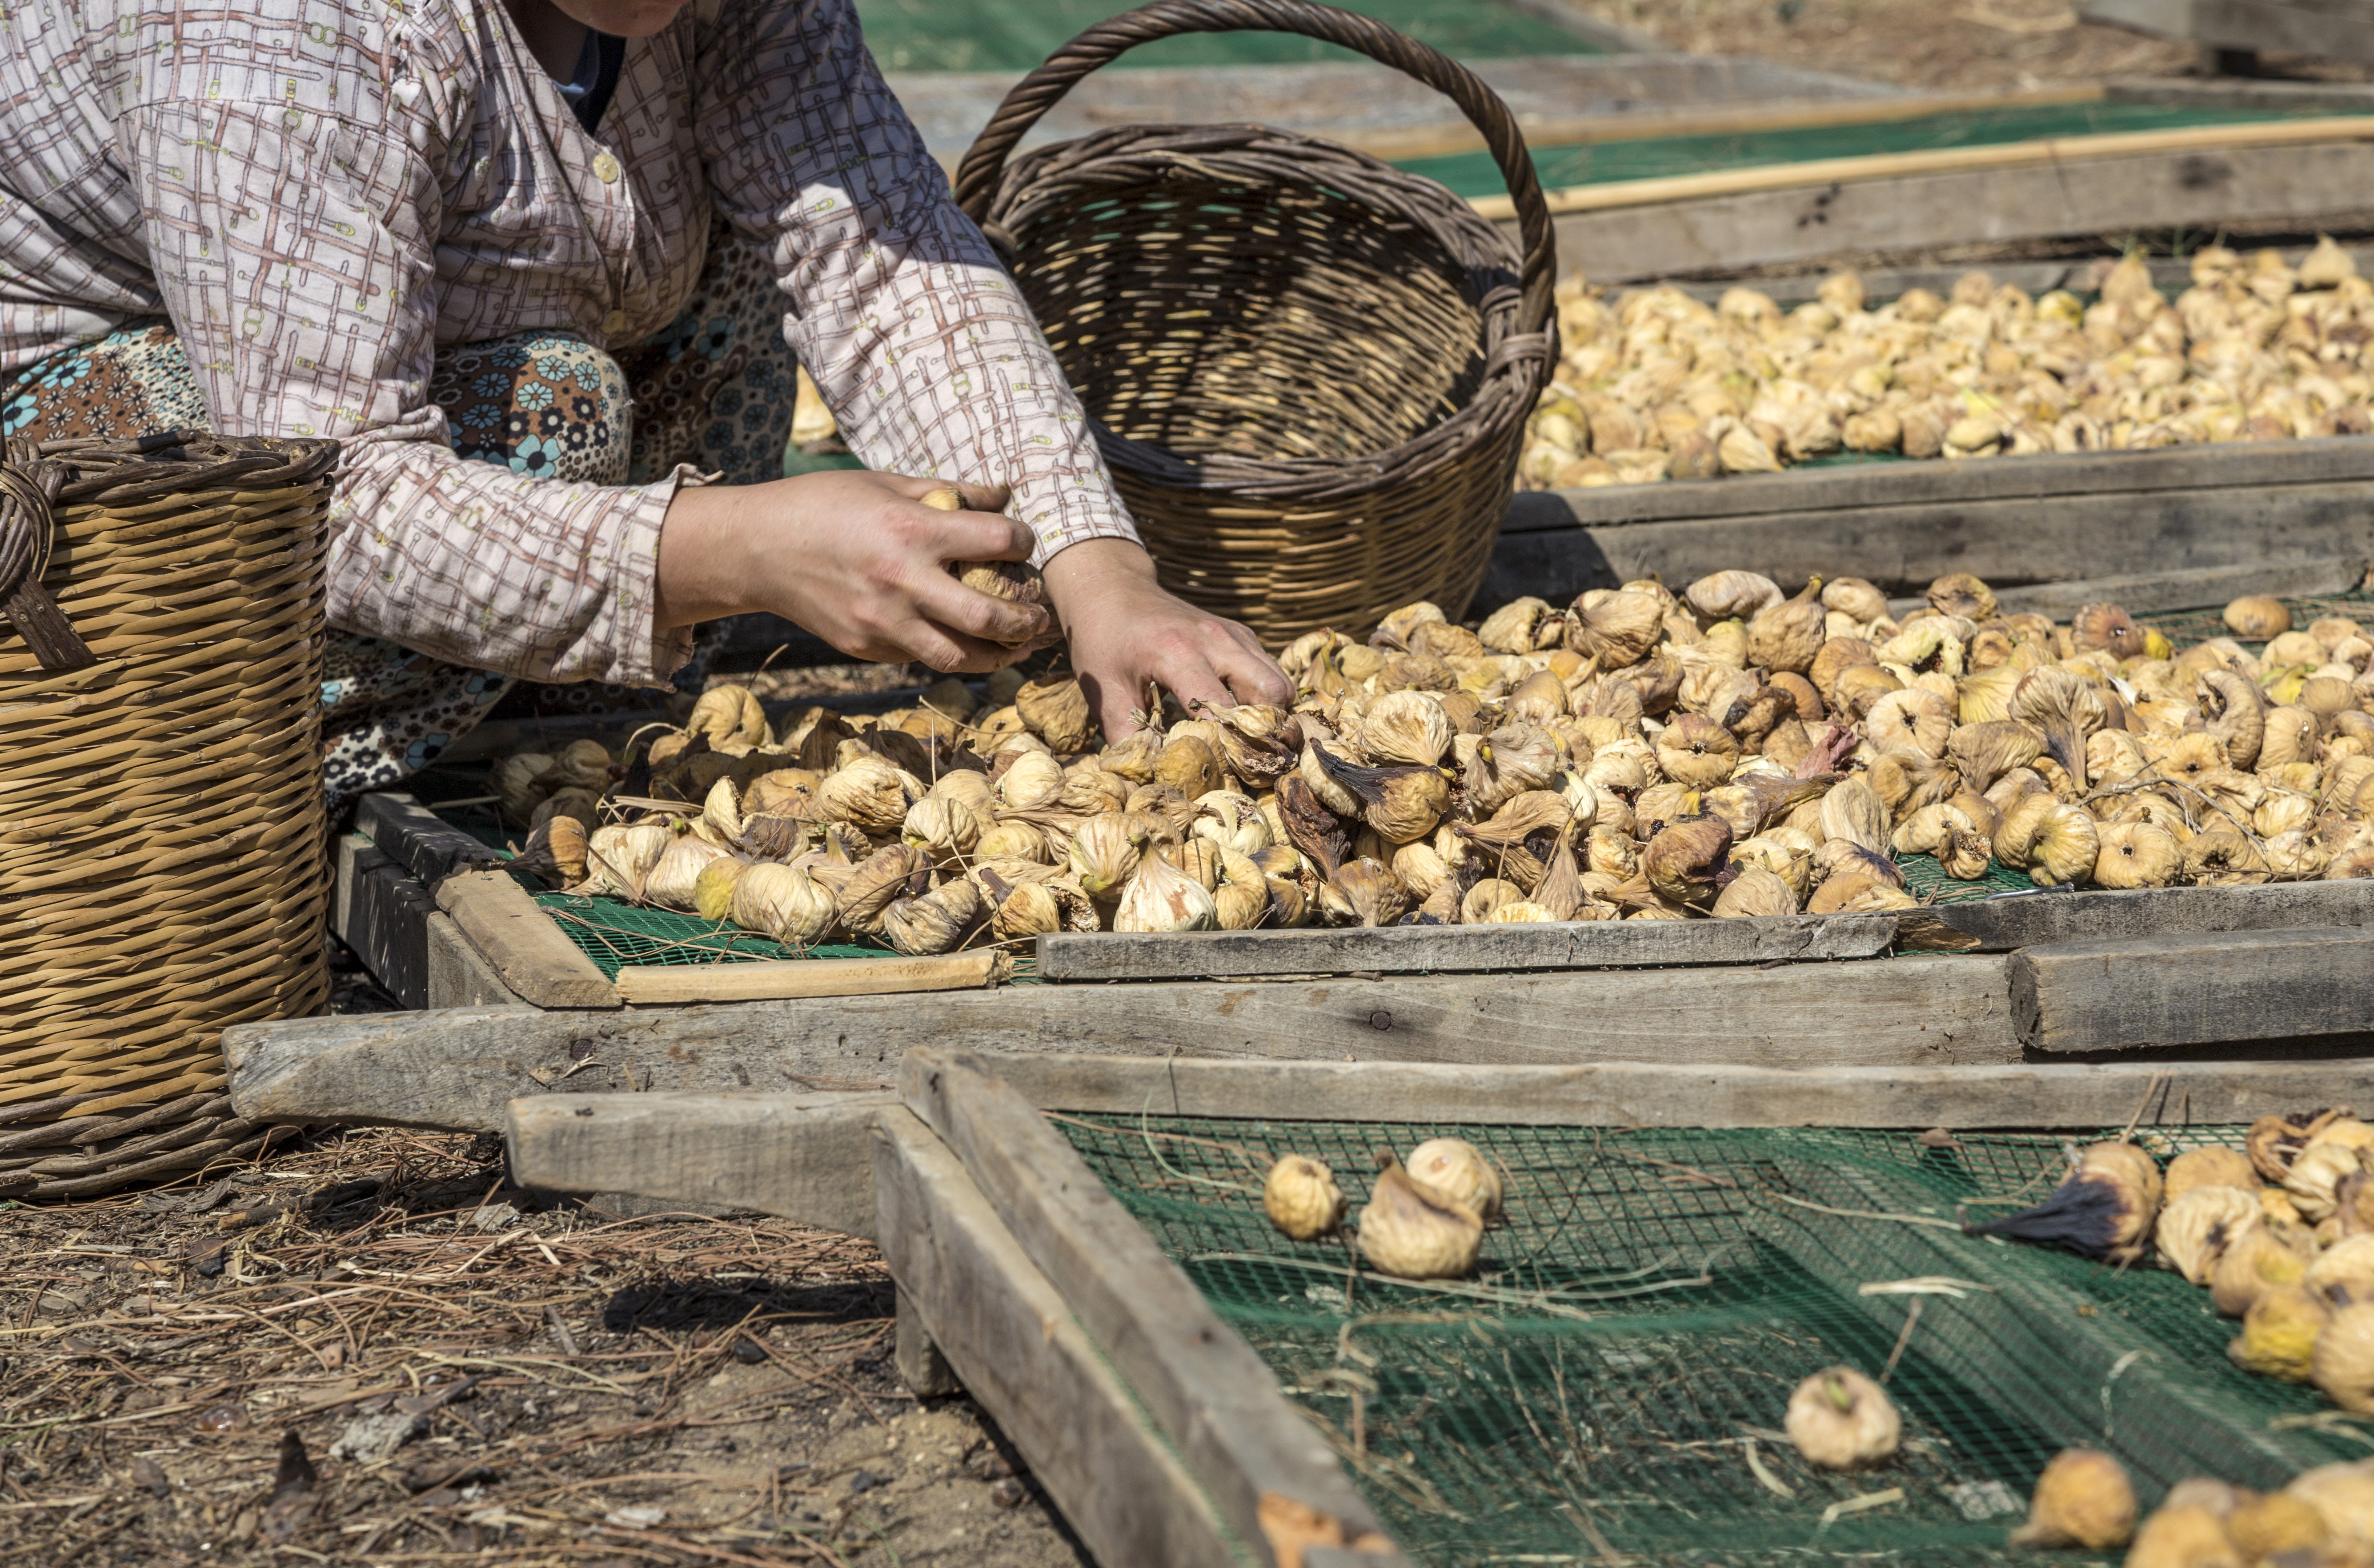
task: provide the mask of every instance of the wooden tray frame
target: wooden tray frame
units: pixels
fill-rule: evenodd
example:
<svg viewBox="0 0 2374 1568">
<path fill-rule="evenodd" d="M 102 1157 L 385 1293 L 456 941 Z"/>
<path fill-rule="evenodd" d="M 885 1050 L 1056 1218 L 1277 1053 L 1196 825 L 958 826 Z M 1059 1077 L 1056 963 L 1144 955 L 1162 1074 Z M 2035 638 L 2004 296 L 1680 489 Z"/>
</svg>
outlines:
<svg viewBox="0 0 2374 1568">
<path fill-rule="evenodd" d="M 1148 1568 L 1266 1562 L 1286 1568 L 1383 1568 L 1404 1563 L 1339 1465 L 1288 1404 L 1270 1373 L 1041 1117 L 1039 1110 L 1314 1119 L 1597 1126 L 1825 1126 L 2064 1130 L 2236 1122 L 2277 1106 L 2362 1101 L 2374 1091 L 2374 1061 L 2074 1065 L 1988 1069 L 1701 1071 L 1651 1064 L 1547 1069 L 1186 1060 L 987 1054 L 932 1046 L 909 1053 L 895 1087 L 828 1094 L 555 1094 L 514 1101 L 505 1114 L 513 1177 L 555 1191 L 624 1189 L 651 1199 L 741 1207 L 872 1237 L 882 1246 L 899 1287 L 899 1366 L 922 1393 L 966 1390 L 1004 1426 L 1098 1559 Z M 2138 1384 L 2134 1398 L 2180 1398 Z"/>
</svg>

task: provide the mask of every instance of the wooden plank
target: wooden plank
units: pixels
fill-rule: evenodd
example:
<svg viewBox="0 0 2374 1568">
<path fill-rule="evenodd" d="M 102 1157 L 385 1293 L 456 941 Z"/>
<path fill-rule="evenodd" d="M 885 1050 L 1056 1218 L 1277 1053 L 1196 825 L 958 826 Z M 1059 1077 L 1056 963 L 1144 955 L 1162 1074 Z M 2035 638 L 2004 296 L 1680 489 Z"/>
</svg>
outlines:
<svg viewBox="0 0 2374 1568">
<path fill-rule="evenodd" d="M 419 1008 L 429 1006 L 427 922 L 440 914 L 425 887 L 391 857 L 359 833 L 344 835 L 334 847 L 334 879 L 329 930 L 357 955 L 370 973 L 404 1007 Z"/>
<path fill-rule="evenodd" d="M 933 1048 L 911 1052 L 901 1069 L 901 1098 L 956 1153 L 1026 1253 L 1063 1295 L 1081 1325 L 1146 1407 L 1224 1517 L 1247 1540 L 1263 1540 L 1282 1500 L 1291 1515 L 1326 1521 L 1314 1537 L 1328 1545 L 1385 1546 L 1381 1524 L 1320 1436 L 1288 1404 L 1259 1358 L 1034 1107 L 998 1080 L 970 1053 Z"/>
<path fill-rule="evenodd" d="M 2374 880 L 2273 883 L 2258 886 L 2097 890 L 2068 894 L 2027 894 L 1933 907 L 1928 915 L 1975 940 L 1980 951 L 1994 952 L 2078 941 L 2159 936 L 2183 932 L 2263 931 L 2294 927 L 2374 926 Z"/>
<path fill-rule="evenodd" d="M 620 1005 L 619 992 L 506 871 L 465 871 L 453 873 L 435 883 L 435 899 L 511 991 L 534 1006 L 548 1009 L 615 1009 Z"/>
<path fill-rule="evenodd" d="M 1779 967 L 1257 982 L 1022 987 L 911 997 L 759 1002 L 616 1014 L 488 1009 L 240 1024 L 225 1035 L 234 1101 L 250 1119 L 320 1120 L 499 1130 L 507 1101 L 550 1091 L 846 1087 L 884 1078 L 913 1046 L 1269 1058 L 1557 1064 L 1640 1059 L 1692 1064 L 1910 1066 L 2016 1061 L 2004 957 L 1963 955 Z"/>
<path fill-rule="evenodd" d="M 985 950 L 914 958 L 762 961 L 694 965 L 624 965 L 615 982 L 618 997 L 628 1005 L 713 1002 L 917 993 L 994 987 L 1012 977 L 1012 955 L 1005 949 Z"/>
<path fill-rule="evenodd" d="M 1546 191 L 1544 197 L 1552 214 L 1598 213 L 1775 191 L 1839 188 L 1856 183 L 1889 184 L 1926 175 L 2039 168 L 2053 170 L 2076 165 L 2356 142 L 2374 139 L 2374 116 L 2337 115 L 2298 120 L 2184 127 L 1922 149 L 1745 167 L 1657 178 L 1605 181 Z M 1514 217 L 1510 197 L 1477 197 L 1471 204 L 1481 215 L 1498 221 Z"/>
<path fill-rule="evenodd" d="M 1894 94 L 1874 98 L 1722 104 L 1664 111 L 1527 117 L 1521 123 L 1527 143 L 1534 149 L 1686 136 L 1730 135 L 1883 123 L 1946 113 L 1981 113 L 2007 109 L 2062 106 L 2101 101 L 2106 93 L 2099 84 L 2082 83 L 2023 92 Z M 1388 160 L 1413 159 L 1486 150 L 1488 143 L 1471 123 L 1457 120 L 1407 128 L 1368 128 L 1326 132 L 1327 138 Z"/>
<path fill-rule="evenodd" d="M 1135 1398 L 1085 1333 L 1067 1301 L 1029 1258 L 954 1154 L 912 1115 L 893 1106 L 879 1119 L 873 1162 L 881 1246 L 892 1273 L 963 1386 L 1014 1442 L 1097 1562 L 1150 1568 L 1240 1568 L 1254 1553 L 1211 1506 L 1183 1465 L 1138 1412 Z"/>
<path fill-rule="evenodd" d="M 880 1111 L 899 1104 L 890 1092 L 857 1092 L 723 1095 L 675 1093 L 622 1095 L 563 1094 L 515 1100 L 507 1106 L 506 1134 L 511 1179 L 531 1188 L 573 1193 L 610 1192 L 762 1212 L 870 1239 L 876 1235 L 872 1131 Z"/>
<path fill-rule="evenodd" d="M 2102 82 L 2106 97 L 2113 101 L 2230 109 L 2271 109 L 2302 112 L 2374 112 L 2374 84 L 2309 80 L 2112 76 Z"/>
<path fill-rule="evenodd" d="M 1744 567 L 1792 583 L 1843 571 L 1867 579 L 1891 593 L 1920 591 L 1945 571 L 1970 571 L 2000 589 L 2118 573 L 2257 566 L 2374 555 L 2374 516 L 2363 506 L 2364 482 L 2332 482 L 2281 488 L 2200 489 L 2148 494 L 2090 494 L 2031 500 L 1922 503 L 1505 534 L 1495 551 L 1477 603 L 1491 603 L 1528 592 L 1555 601 L 1651 573 L 1681 584 L 1711 571 Z"/>
<path fill-rule="evenodd" d="M 2356 142 L 2297 146 L 2233 146 L 2115 158 L 2075 157 L 2062 164 L 1939 171 L 1883 180 L 1748 193 L 1566 216 L 1555 220 L 1561 263 L 1600 283 L 1733 272 L 1746 260 L 1767 266 L 1874 252 L 1927 253 L 1946 246 L 2197 226 L 2213 230 L 2225 224 L 2283 219 L 2310 228 L 2319 217 L 2351 208 L 2349 193 L 2368 189 L 2374 148 Z"/>
<path fill-rule="evenodd" d="M 421 883 L 433 888 L 440 880 L 457 871 L 491 868 L 502 865 L 502 855 L 469 834 L 451 825 L 410 795 L 399 792 L 365 793 L 357 802 L 355 826 Z"/>
<path fill-rule="evenodd" d="M 2216 607 L 2242 594 L 2261 593 L 2292 597 L 2341 593 L 2356 588 L 2366 575 L 2367 560 L 2361 556 L 2334 556 L 2317 560 L 2190 569 L 2080 579 L 2003 590 L 1996 596 L 2004 614 L 2035 613 L 2065 622 L 2088 603 L 2109 601 L 2137 614 Z M 1925 598 L 1910 597 L 1890 603 L 1898 616 L 1926 605 Z"/>
<path fill-rule="evenodd" d="M 2012 1000 L 2023 1045 L 2045 1051 L 2101 1051 L 2198 1045 L 2231 1039 L 2241 1029 L 2266 1040 L 2374 1034 L 2374 933 L 2355 926 L 2080 941 L 2024 948 L 2009 958 Z"/>
<path fill-rule="evenodd" d="M 1675 1066 L 1648 1061 L 1553 1067 L 1227 1060 L 984 1051 L 980 1059 L 1026 1099 L 1043 1108 L 1127 1115 L 1144 1112 L 1193 1117 L 1498 1125 L 1733 1127 L 1804 1126 L 2089 1130 L 2137 1121 L 2145 1127 L 2243 1123 L 2284 1106 L 2368 1102 L 2374 1094 L 2374 1059 L 2292 1059 L 2259 1062 L 2189 1060 L 1919 1068 Z"/>
<path fill-rule="evenodd" d="M 2374 14 L 2361 6 L 2274 4 L 2266 0 L 2191 0 L 2192 39 L 2211 48 L 2269 53 L 2291 53 L 2361 64 L 2374 64 Z"/>
<path fill-rule="evenodd" d="M 1758 919 L 1597 922 L 1459 927 L 1396 927 L 1195 932 L 1160 935 L 1060 933 L 1039 938 L 1038 974 L 1049 982 L 1297 975 L 1530 970 L 1865 958 L 1886 953 L 1897 930 L 1893 915 L 1783 916 Z"/>
<path fill-rule="evenodd" d="M 423 931 L 427 968 L 427 1009 L 499 1007 L 527 1008 L 527 1004 L 510 989 L 450 916 L 431 908 L 426 914 Z"/>
<path fill-rule="evenodd" d="M 2296 486 L 2374 478 L 2374 435 L 2277 442 L 2225 443 L 2100 453 L 2059 453 L 1957 462 L 1933 460 L 1792 470 L 1778 474 L 1531 494 L 1519 497 L 1507 525 L 1510 531 L 1754 516 L 1789 517 L 1866 508 L 2006 500 L 2035 502 L 2086 495 Z M 2072 577 L 2172 565 L 2130 550 L 2121 556 L 2120 540 L 2086 540 L 2095 566 Z"/>
</svg>

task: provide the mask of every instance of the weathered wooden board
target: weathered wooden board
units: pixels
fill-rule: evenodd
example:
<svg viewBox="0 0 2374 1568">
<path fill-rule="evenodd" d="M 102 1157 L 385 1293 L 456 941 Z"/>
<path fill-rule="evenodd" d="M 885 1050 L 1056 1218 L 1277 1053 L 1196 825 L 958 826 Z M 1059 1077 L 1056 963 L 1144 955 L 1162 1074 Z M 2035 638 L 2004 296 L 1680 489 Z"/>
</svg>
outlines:
<svg viewBox="0 0 2374 1568">
<path fill-rule="evenodd" d="M 2001 501 L 2055 502 L 2080 496 L 2122 496 L 2359 481 L 2374 477 L 2374 436 L 2291 441 L 2176 447 L 2131 451 L 1862 464 L 1662 484 L 1536 493 L 1519 497 L 1509 521 L 1511 530 L 1850 511 L 1875 507 Z M 2167 559 L 2148 536 L 2139 540 L 2115 537 L 2070 541 L 2086 569 L 2066 573 L 2027 573 L 2025 580 L 2098 576 L 2120 570 L 2169 569 L 2188 564 Z"/>
<path fill-rule="evenodd" d="M 329 928 L 403 1005 L 412 1009 L 520 1005 L 519 1000 L 416 878 L 361 834 L 350 832 L 334 845 L 334 887 Z"/>
<path fill-rule="evenodd" d="M 239 1025 L 225 1036 L 233 1093 L 243 1117 L 499 1129 L 506 1101 L 551 1090 L 850 1088 L 879 1082 L 907 1049 L 925 1045 L 1057 1051 L 1090 1049 L 1240 1057 L 1552 1063 L 1649 1059 L 1690 1064 L 1912 1066 L 2016 1061 L 2004 959 L 1995 956 L 1926 956 L 1838 965 L 1228 984 L 1162 982 L 1120 986 L 1044 986 L 908 997 L 742 1003 L 627 1014 L 478 1009 Z"/>
<path fill-rule="evenodd" d="M 457 871 L 497 868 L 502 863 L 501 855 L 471 835 L 445 822 L 412 796 L 398 791 L 363 794 L 357 802 L 355 826 L 424 884 L 433 889 L 437 882 Z"/>
<path fill-rule="evenodd" d="M 507 872 L 465 870 L 451 873 L 434 883 L 434 898 L 511 990 L 531 1004 L 545 1009 L 616 1009 L 621 1005 L 617 989 Z"/>
<path fill-rule="evenodd" d="M 2015 894 L 1904 913 L 1675 922 L 1601 922 L 1483 927 L 1350 929 L 1133 935 L 1110 933 L 1046 936 L 1040 939 L 1040 974 L 1050 981 L 1420 973 L 1477 973 L 1572 968 L 1733 965 L 1867 957 L 1898 949 L 2000 953 L 2032 944 L 2093 938 L 2374 924 L 2374 879 L 2226 888 L 2181 888 Z"/>
<path fill-rule="evenodd" d="M 2354 1057 L 2260 1062 L 2142 1061 L 1931 1068 L 1685 1068 L 1646 1061 L 1549 1067 L 1227 1060 L 981 1052 L 979 1058 L 1028 1101 L 1043 1108 L 1101 1113 L 1517 1125 L 1732 1127 L 1803 1126 L 2089 1130 L 2135 1120 L 2148 1127 L 2248 1122 L 2279 1106 L 2374 1102 L 2374 1059 Z"/>
<path fill-rule="evenodd" d="M 2087 0 L 2078 10 L 2085 21 L 2127 28 L 2164 38 L 2188 41 L 2219 51 L 2303 54 L 2326 60 L 2374 64 L 2374 9 L 2345 0 L 2321 5 L 2281 4 L 2274 0 Z"/>
<path fill-rule="evenodd" d="M 2065 157 L 2058 162 L 1928 173 L 1579 212 L 1555 219 L 1560 265 L 1598 281 L 1615 282 L 1733 270 L 1746 259 L 1766 265 L 1868 252 L 1925 252 L 1950 246 L 2196 226 L 2205 228 L 2263 219 L 2297 220 L 2303 225 L 2356 205 L 2349 193 L 2374 187 L 2374 148 L 2356 141 L 2292 146 L 2199 148 L 2110 158 Z"/>
<path fill-rule="evenodd" d="M 511 1178 L 528 1188 L 571 1193 L 615 1192 L 733 1209 L 753 1209 L 796 1222 L 872 1238 L 876 1234 L 872 1131 L 879 1112 L 899 1103 L 891 1093 L 863 1091 L 725 1095 L 675 1093 L 638 1094 L 561 1094 L 514 1101 L 508 1108 L 507 1141 Z"/>
<path fill-rule="evenodd" d="M 1311 1521 L 1290 1542 L 1384 1546 L 1381 1524 L 1316 1432 L 1294 1412 L 1260 1359 L 1038 1112 L 967 1052 L 928 1049 L 911 1053 L 901 1071 L 901 1099 L 952 1148 L 1025 1251 L 1070 1305 L 1073 1314 L 1133 1388 L 1240 1537 L 1282 1545 L 1274 1533 L 1279 1517 Z"/>
<path fill-rule="evenodd" d="M 2130 1124 L 2168 1129 L 2246 1123 L 2275 1108 L 2374 1099 L 2374 1059 L 2356 1057 L 2261 1062 L 2121 1062 L 1922 1069 L 1686 1069 L 1644 1062 L 1557 1068 L 1221 1060 L 980 1051 L 974 1058 L 1033 1107 L 1075 1113 L 1452 1125 L 1746 1128 L 1777 1126 L 2084 1131 Z M 885 1091 L 800 1095 L 751 1090 L 714 1094 L 558 1094 L 511 1103 L 507 1126 L 514 1176 L 527 1186 L 578 1192 L 602 1186 L 652 1199 L 753 1210 L 863 1235 L 875 1235 L 870 1166 L 849 1162 L 852 1136 L 897 1098 Z"/>
<path fill-rule="evenodd" d="M 1684 583 L 1714 570 L 1746 567 L 1787 582 L 1846 572 L 1869 579 L 1889 593 L 1917 593 L 1945 571 L 1970 571 L 2000 588 L 2114 576 L 2374 558 L 2374 517 L 2362 505 L 2366 475 L 2314 479 L 2319 448 L 2356 445 L 2349 457 L 2374 472 L 2374 437 L 2298 444 L 2301 481 L 2213 477 L 2214 459 L 2238 449 L 2190 450 L 2192 482 L 2134 490 L 2079 490 L 2055 497 L 2049 487 L 2062 478 L 2075 486 L 2096 460 L 2063 456 L 1993 460 L 1981 463 L 1902 463 L 1682 485 L 1625 486 L 1518 497 L 1475 603 L 1491 605 L 1528 593 L 1554 601 L 1647 575 Z M 1957 494 L 1946 484 L 1975 469 L 2013 470 L 2036 494 Z M 1635 506 L 1651 516 L 1614 516 Z M 1784 486 L 1805 485 L 1793 499 Z M 2050 464 L 2072 464 L 2056 477 Z"/>
<path fill-rule="evenodd" d="M 911 1114 L 894 1107 L 883 1115 L 875 1137 L 878 1224 L 885 1259 L 959 1380 L 1018 1447 L 1091 1553 L 1101 1562 L 1162 1568 L 1240 1568 L 1252 1550 L 1211 1507 L 1186 1468 L 1137 1412 L 1135 1401 L 1082 1328 L 1062 1293 L 1037 1269 L 952 1153 Z"/>
<path fill-rule="evenodd" d="M 1976 941 L 1980 951 L 1994 952 L 2081 940 L 2157 936 L 2186 932 L 2257 931 L 2296 927 L 2374 925 L 2374 879 L 2215 888 L 2095 889 L 2065 894 L 2026 894 L 1936 907 L 1927 913 Z M 2258 1031 L 2243 1028 L 2225 1039 L 2260 1037 Z"/>
<path fill-rule="evenodd" d="M 2023 948 L 2010 957 L 2011 995 L 2023 1045 L 2044 1051 L 2098 1051 L 2209 1044 L 2237 1036 L 2279 1039 L 2374 1034 L 2374 931 L 2353 926 L 2077 941 Z"/>
<path fill-rule="evenodd" d="M 1893 915 L 1781 916 L 1757 919 L 1439 927 L 1395 927 L 1193 932 L 1149 935 L 1115 933 L 1041 935 L 1038 942 L 1038 974 L 1049 982 L 1310 974 L 1446 972 L 1757 963 L 1869 957 L 1886 952 L 1897 932 Z"/>
</svg>

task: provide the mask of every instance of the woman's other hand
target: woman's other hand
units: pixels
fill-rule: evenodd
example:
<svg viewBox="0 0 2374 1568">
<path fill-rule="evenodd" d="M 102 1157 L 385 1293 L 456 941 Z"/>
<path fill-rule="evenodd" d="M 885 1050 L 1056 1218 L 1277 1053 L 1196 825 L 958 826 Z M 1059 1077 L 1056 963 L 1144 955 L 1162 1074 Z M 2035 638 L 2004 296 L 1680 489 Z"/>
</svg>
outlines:
<svg viewBox="0 0 2374 1568">
<path fill-rule="evenodd" d="M 1140 546 L 1124 539 L 1095 539 L 1072 545 L 1051 557 L 1043 570 L 1048 589 L 1068 636 L 1070 664 L 1078 676 L 1109 741 L 1141 727 L 1133 715 L 1146 708 L 1148 682 L 1157 683 L 1185 703 L 1289 703 L 1294 693 L 1290 683 L 1248 628 L 1202 611 L 1171 595 L 1157 583 L 1152 561 Z"/>
<path fill-rule="evenodd" d="M 819 472 L 754 486 L 707 486 L 680 489 L 669 506 L 659 548 L 656 625 L 663 629 L 763 610 L 784 615 L 855 659 L 890 662 L 918 661 L 946 673 L 983 673 L 1017 662 L 1054 634 L 1044 609 L 1010 603 L 964 586 L 947 570 L 951 562 L 1028 559 L 1034 544 L 1029 529 L 1001 515 L 1009 497 L 1005 488 L 958 485 L 970 510 L 942 511 L 921 505 L 922 497 L 947 486 L 946 482 L 851 470 Z"/>
</svg>

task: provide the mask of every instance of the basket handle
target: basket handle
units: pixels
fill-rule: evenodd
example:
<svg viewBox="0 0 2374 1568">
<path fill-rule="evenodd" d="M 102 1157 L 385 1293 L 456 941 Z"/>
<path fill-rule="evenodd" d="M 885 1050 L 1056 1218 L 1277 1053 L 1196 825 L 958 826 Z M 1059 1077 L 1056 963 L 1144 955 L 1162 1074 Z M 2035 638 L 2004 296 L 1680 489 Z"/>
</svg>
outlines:
<svg viewBox="0 0 2374 1568">
<path fill-rule="evenodd" d="M 1078 34 L 1011 89 L 963 159 L 955 181 L 956 201 L 977 223 L 982 220 L 1005 160 L 1027 132 L 1081 79 L 1135 46 L 1182 34 L 1242 30 L 1293 32 L 1343 46 L 1404 73 L 1450 97 L 1484 136 L 1511 193 L 1523 246 L 1518 328 L 1523 333 L 1542 333 L 1550 322 L 1556 258 L 1553 226 L 1523 136 L 1506 106 L 1478 76 L 1444 54 L 1377 20 L 1310 0 L 1155 0 Z"/>
<path fill-rule="evenodd" d="M 0 624 L 13 625 L 44 671 L 55 673 L 85 668 L 98 661 L 41 584 L 50 558 L 54 531 L 53 509 L 65 475 L 55 464 L 42 462 L 30 443 L 12 439 L 0 447 Z"/>
</svg>

